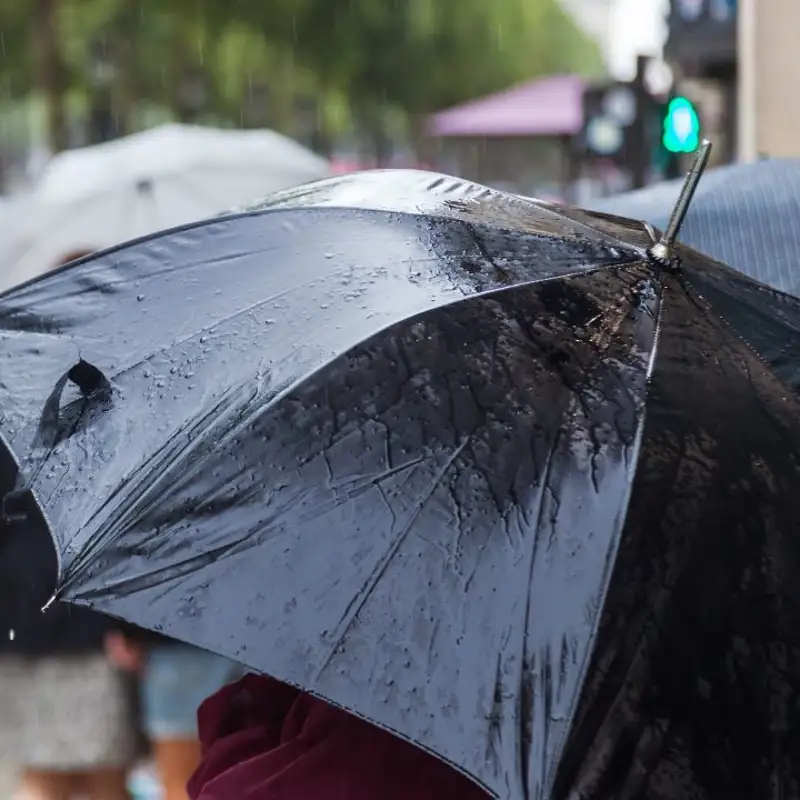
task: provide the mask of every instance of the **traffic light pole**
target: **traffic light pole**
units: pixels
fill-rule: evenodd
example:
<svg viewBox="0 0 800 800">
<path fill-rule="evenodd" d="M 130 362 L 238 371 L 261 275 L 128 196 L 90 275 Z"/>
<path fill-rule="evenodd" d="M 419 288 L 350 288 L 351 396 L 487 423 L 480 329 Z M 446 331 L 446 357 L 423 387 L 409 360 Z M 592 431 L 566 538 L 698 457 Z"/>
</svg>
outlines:
<svg viewBox="0 0 800 800">
<path fill-rule="evenodd" d="M 681 159 L 679 154 L 672 152 L 665 147 L 664 142 L 664 131 L 660 129 L 659 133 L 662 141 L 661 147 L 664 158 L 663 171 L 663 176 L 665 180 L 676 180 L 682 176 L 681 167 Z M 669 107 L 669 103 L 676 97 L 675 92 L 671 91 L 667 98 L 667 102 L 664 114 Z"/>
<path fill-rule="evenodd" d="M 678 154 L 671 153 L 667 153 L 666 158 L 666 162 L 664 170 L 664 180 L 674 180 L 680 178 L 682 174 L 680 158 Z"/>
<path fill-rule="evenodd" d="M 630 170 L 632 189 L 638 189 L 646 186 L 648 169 L 650 165 L 651 155 L 648 145 L 648 127 L 647 122 L 651 99 L 646 87 L 645 80 L 646 68 L 650 60 L 648 56 L 638 55 L 636 75 L 632 86 L 636 100 L 636 116 L 631 126 L 630 133 Z"/>
</svg>

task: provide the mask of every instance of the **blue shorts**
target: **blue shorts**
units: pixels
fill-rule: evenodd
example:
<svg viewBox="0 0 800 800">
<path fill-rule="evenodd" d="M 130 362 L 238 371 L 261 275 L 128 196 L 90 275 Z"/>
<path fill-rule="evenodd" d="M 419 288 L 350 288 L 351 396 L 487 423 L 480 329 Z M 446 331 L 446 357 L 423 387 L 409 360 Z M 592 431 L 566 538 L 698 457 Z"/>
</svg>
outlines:
<svg viewBox="0 0 800 800">
<path fill-rule="evenodd" d="M 228 683 L 239 678 L 246 671 L 241 666 L 213 653 L 178 643 L 154 646 L 149 651 L 141 689 L 143 725 L 148 736 L 154 739 L 175 739 L 194 738 L 197 734 L 196 716 L 199 705 L 208 697 Z"/>
</svg>

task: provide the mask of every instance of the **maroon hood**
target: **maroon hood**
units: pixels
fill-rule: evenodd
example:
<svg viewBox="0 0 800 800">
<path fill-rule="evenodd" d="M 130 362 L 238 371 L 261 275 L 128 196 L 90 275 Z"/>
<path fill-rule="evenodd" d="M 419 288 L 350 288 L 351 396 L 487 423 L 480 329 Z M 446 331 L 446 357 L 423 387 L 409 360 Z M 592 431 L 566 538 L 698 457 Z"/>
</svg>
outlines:
<svg viewBox="0 0 800 800">
<path fill-rule="evenodd" d="M 197 714 L 204 759 L 187 787 L 192 800 L 376 800 L 486 800 L 487 794 L 449 766 L 419 749 L 328 704 L 271 679 L 249 675 L 207 699 Z"/>
</svg>

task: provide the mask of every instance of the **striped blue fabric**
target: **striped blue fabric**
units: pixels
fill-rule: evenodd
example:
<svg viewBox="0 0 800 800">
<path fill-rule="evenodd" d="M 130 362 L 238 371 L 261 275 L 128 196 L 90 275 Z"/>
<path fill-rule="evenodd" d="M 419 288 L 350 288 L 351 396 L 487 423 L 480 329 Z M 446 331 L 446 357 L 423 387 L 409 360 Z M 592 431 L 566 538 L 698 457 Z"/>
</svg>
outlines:
<svg viewBox="0 0 800 800">
<path fill-rule="evenodd" d="M 774 159 L 747 165 L 734 165 L 711 170 L 702 179 L 680 235 L 683 242 L 723 262 L 756 280 L 800 297 L 800 159 Z M 641 190 L 595 201 L 590 207 L 595 210 L 646 220 L 658 228 L 665 226 L 683 181 L 672 181 Z"/>
</svg>

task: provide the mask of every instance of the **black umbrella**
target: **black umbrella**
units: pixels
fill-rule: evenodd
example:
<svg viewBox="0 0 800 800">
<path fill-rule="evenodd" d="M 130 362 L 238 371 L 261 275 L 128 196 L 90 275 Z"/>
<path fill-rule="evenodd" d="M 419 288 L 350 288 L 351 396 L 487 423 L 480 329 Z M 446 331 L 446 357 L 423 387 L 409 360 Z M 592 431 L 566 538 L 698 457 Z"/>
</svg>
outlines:
<svg viewBox="0 0 800 800">
<path fill-rule="evenodd" d="M 797 693 L 800 689 L 800 540 L 800 403 L 798 399 L 799 303 L 680 246 L 664 265 L 648 256 L 652 234 L 640 223 L 532 202 L 429 173 L 378 172 L 329 180 L 278 198 L 267 208 L 208 221 L 105 252 L 0 296 L 0 435 L 22 470 L 4 504 L 6 542 L 33 533 L 21 521 L 34 496 L 56 543 L 60 597 L 213 650 L 326 698 L 433 751 L 503 798 L 646 798 L 797 797 L 800 766 Z"/>
<path fill-rule="evenodd" d="M 681 238 L 687 244 L 724 262 L 751 277 L 788 293 L 800 296 L 800 159 L 773 159 L 746 165 L 731 165 L 712 170 L 703 179 L 681 232 Z M 593 207 L 603 212 L 639 217 L 660 228 L 665 227 L 680 187 L 680 181 L 674 181 L 596 201 Z"/>
</svg>

